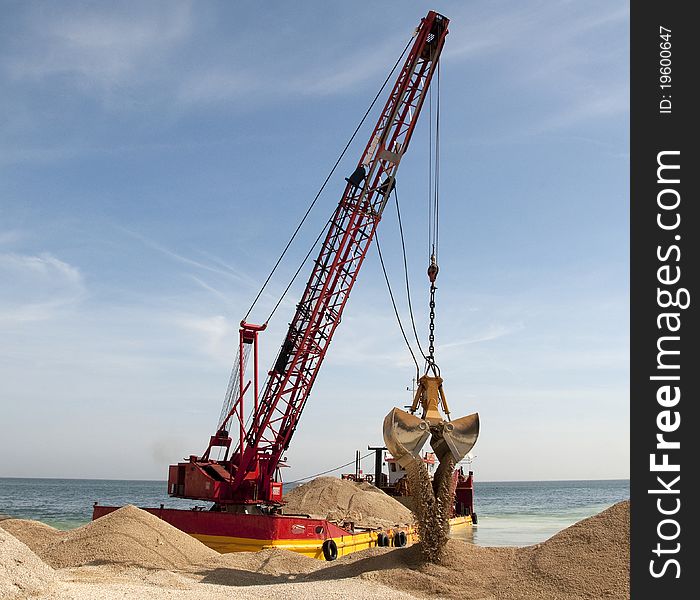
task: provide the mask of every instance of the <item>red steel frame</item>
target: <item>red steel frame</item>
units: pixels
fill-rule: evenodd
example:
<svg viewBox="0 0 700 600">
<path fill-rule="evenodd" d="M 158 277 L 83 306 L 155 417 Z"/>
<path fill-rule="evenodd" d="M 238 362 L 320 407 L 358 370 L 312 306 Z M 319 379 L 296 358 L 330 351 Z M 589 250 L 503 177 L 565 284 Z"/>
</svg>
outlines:
<svg viewBox="0 0 700 600">
<path fill-rule="evenodd" d="M 281 501 L 281 486 L 276 475 L 283 452 L 287 449 L 341 316 L 390 194 L 401 158 L 407 149 L 447 35 L 448 19 L 431 10 L 420 24 L 412 47 L 358 164 L 365 169 L 366 177 L 360 185 L 348 183 L 333 216 L 310 277 L 261 396 L 258 395 L 258 334 L 264 327 L 241 322 L 238 373 L 238 396 L 202 458 L 191 456 L 189 463 L 170 466 L 169 489 L 173 496 L 211 500 L 221 504 L 246 504 L 275 505 Z M 252 342 L 254 357 L 254 402 L 248 425 L 244 421 L 244 346 Z M 225 425 L 234 414 L 239 422 L 239 441 L 229 460 L 230 439 Z M 208 456 L 213 446 L 225 446 L 226 455 L 223 461 L 215 461 Z"/>
</svg>

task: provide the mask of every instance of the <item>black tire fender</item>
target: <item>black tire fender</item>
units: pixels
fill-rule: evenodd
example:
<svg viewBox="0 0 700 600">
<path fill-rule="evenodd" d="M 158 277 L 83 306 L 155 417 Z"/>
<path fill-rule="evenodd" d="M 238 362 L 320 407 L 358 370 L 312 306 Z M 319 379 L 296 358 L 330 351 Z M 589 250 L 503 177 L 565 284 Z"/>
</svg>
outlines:
<svg viewBox="0 0 700 600">
<path fill-rule="evenodd" d="M 399 531 L 394 534 L 393 541 L 393 545 L 396 547 L 405 547 L 407 543 L 407 534 L 403 531 Z"/>
<path fill-rule="evenodd" d="M 390 541 L 388 535 L 385 533 L 381 532 L 377 534 L 377 545 L 381 547 L 387 547 L 390 545 Z"/>
<path fill-rule="evenodd" d="M 323 543 L 322 550 L 324 557 L 326 561 L 333 561 L 337 559 L 338 555 L 338 550 L 336 542 L 332 539 L 326 539 Z"/>
<path fill-rule="evenodd" d="M 471 518 L 472 518 L 472 522 L 475 526 L 476 525 L 478 524 L 478 520 L 477 515 L 476 513 L 472 513 Z"/>
</svg>

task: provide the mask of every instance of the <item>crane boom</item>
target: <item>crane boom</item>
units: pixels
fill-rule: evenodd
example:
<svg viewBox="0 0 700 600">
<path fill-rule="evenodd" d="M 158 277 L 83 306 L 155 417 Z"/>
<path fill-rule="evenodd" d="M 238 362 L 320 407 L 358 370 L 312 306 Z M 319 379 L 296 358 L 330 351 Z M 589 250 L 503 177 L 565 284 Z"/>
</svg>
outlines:
<svg viewBox="0 0 700 600">
<path fill-rule="evenodd" d="M 432 10 L 420 22 L 412 46 L 374 129 L 331 219 L 307 284 L 259 399 L 257 392 L 257 336 L 262 327 L 241 323 L 241 351 L 245 342 L 255 348 L 255 402 L 250 420 L 244 426 L 242 358 L 239 367 L 241 393 L 202 458 L 191 456 L 189 462 L 171 466 L 169 481 L 171 496 L 213 500 L 221 504 L 273 504 L 281 501 L 281 485 L 275 477 L 283 453 L 288 447 L 342 314 L 393 187 L 400 162 L 407 149 L 447 35 L 448 19 Z M 240 439 L 229 460 L 228 455 L 231 442 L 225 425 L 233 414 L 239 421 Z M 226 447 L 225 461 L 215 461 L 208 456 L 212 446 Z M 208 487 L 201 476 L 211 478 Z"/>
</svg>

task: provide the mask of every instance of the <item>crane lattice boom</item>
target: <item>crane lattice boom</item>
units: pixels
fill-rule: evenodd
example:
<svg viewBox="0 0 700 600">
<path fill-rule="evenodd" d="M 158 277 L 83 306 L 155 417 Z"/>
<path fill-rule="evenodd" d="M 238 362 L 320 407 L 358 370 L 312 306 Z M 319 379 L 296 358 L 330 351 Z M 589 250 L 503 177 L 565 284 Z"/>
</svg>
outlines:
<svg viewBox="0 0 700 600">
<path fill-rule="evenodd" d="M 353 175 L 349 178 L 343 194 L 330 222 L 307 284 L 271 371 L 259 397 L 257 377 L 257 337 L 263 327 L 241 323 L 241 358 L 245 343 L 254 346 L 255 380 L 251 418 L 245 424 L 243 407 L 244 391 L 243 364 L 239 365 L 240 392 L 203 457 L 191 456 L 189 462 L 171 466 L 169 482 L 171 495 L 215 501 L 220 504 L 246 504 L 273 505 L 281 500 L 281 484 L 277 480 L 276 473 L 283 453 L 288 447 L 361 267 L 393 187 L 400 162 L 408 147 L 447 34 L 448 19 L 430 10 L 417 29 L 415 40 Z M 238 444 L 229 456 L 231 441 L 225 424 L 236 417 L 240 431 Z M 226 455 L 223 461 L 210 459 L 210 450 L 216 446 L 226 447 Z"/>
</svg>

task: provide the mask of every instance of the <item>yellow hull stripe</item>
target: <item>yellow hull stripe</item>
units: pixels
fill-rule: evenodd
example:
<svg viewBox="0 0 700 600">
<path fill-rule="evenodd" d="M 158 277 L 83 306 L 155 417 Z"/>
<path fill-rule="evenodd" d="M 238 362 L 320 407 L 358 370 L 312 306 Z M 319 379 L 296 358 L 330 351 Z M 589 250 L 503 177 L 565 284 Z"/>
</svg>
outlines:
<svg viewBox="0 0 700 600">
<path fill-rule="evenodd" d="M 278 548 L 293 551 L 317 559 L 324 560 L 322 549 L 323 540 L 312 540 L 286 539 L 268 540 L 238 537 L 190 534 L 209 547 L 221 553 L 240 552 L 255 552 L 269 548 Z M 348 554 L 377 546 L 378 532 L 371 531 L 333 538 L 338 548 L 338 556 L 343 556 Z M 450 522 L 451 530 L 458 530 L 472 525 L 471 516 L 452 518 Z M 413 528 L 403 529 L 407 536 L 407 546 L 418 541 L 417 531 Z M 390 530 L 385 532 L 393 540 L 394 531 Z"/>
</svg>

